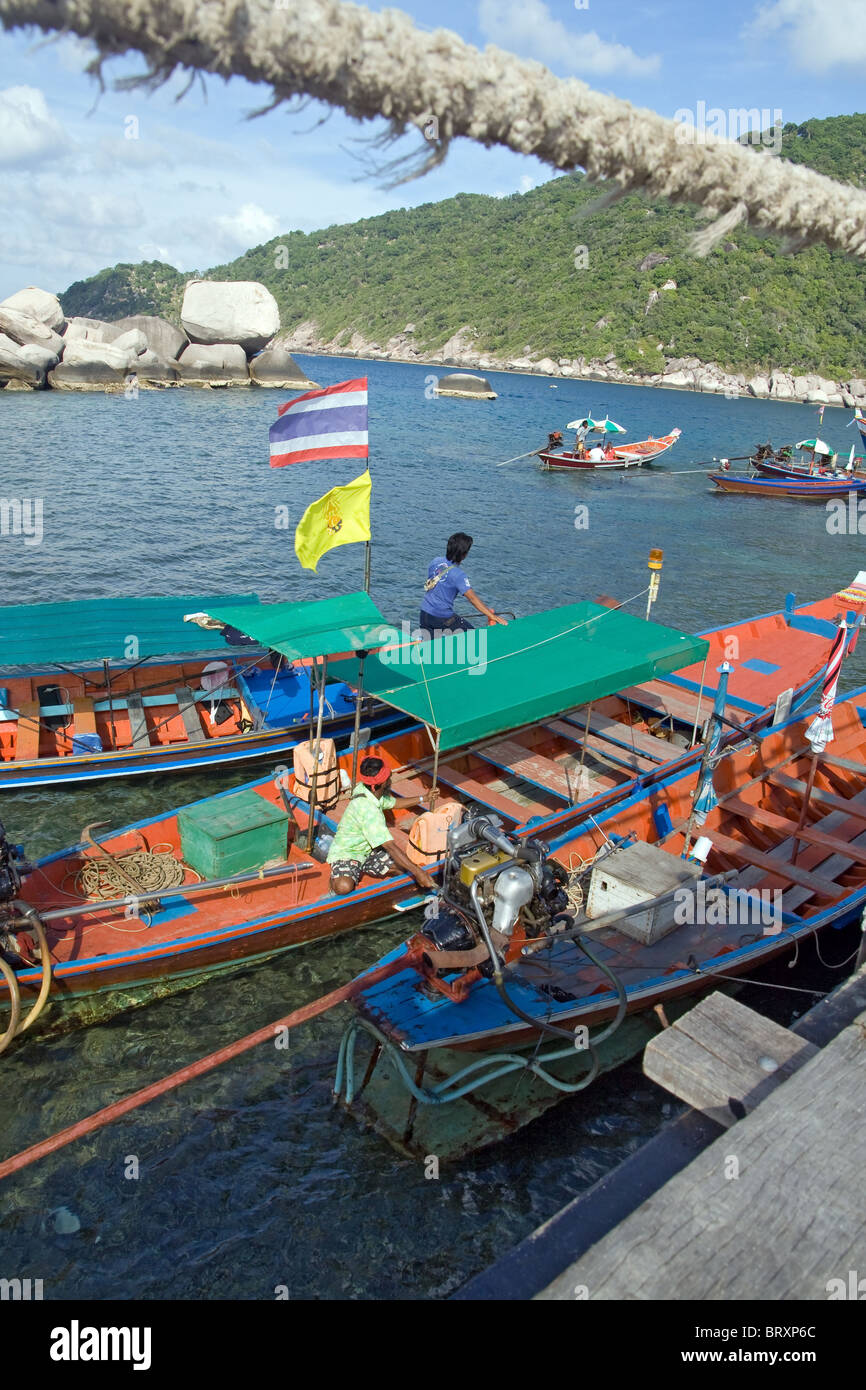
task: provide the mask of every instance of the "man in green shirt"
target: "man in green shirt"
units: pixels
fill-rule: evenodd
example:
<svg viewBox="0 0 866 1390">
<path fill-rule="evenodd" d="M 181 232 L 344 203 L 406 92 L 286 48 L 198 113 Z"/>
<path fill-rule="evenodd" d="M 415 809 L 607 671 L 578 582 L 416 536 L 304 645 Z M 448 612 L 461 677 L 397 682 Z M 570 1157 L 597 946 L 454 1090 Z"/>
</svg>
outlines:
<svg viewBox="0 0 866 1390">
<path fill-rule="evenodd" d="M 365 873 L 382 878 L 400 869 L 410 874 L 422 889 L 435 888 L 434 879 L 421 867 L 414 864 L 395 842 L 385 819 L 384 811 L 425 803 L 417 797 L 396 798 L 391 792 L 391 773 L 384 760 L 369 756 L 360 763 L 359 772 L 360 780 L 353 791 L 328 853 L 327 860 L 331 868 L 330 889 L 336 896 L 352 893 Z"/>
</svg>

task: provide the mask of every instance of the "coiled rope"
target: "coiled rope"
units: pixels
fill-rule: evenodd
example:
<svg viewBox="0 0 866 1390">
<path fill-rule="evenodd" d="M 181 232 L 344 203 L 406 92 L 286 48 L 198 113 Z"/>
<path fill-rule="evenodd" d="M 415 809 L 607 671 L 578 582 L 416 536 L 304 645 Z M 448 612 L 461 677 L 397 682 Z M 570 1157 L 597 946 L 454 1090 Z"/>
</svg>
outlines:
<svg viewBox="0 0 866 1390">
<path fill-rule="evenodd" d="M 82 897 L 109 900 L 126 897 L 130 894 L 130 879 L 135 880 L 143 898 L 184 884 L 185 866 L 176 858 L 170 848 L 151 850 L 138 850 L 112 858 L 87 859 L 75 877 L 75 888 Z"/>
<path fill-rule="evenodd" d="M 642 189 L 651 196 L 699 205 L 714 224 L 695 238 L 695 252 L 705 254 L 741 222 L 785 236 L 794 247 L 818 242 L 866 258 L 866 192 L 768 154 L 701 132 L 592 89 L 578 79 L 558 79 L 542 66 L 489 46 L 482 52 L 447 30 L 420 31 L 408 16 L 392 8 L 373 13 L 363 7 L 331 0 L 0 0 L 0 20 L 7 29 L 35 25 L 47 32 L 74 33 L 93 42 L 99 52 L 90 69 L 100 77 L 103 60 L 137 49 L 150 65 L 142 77 L 123 80 L 121 87 L 160 85 L 178 69 L 207 72 L 269 85 L 273 96 L 265 111 L 297 96 L 319 99 L 359 120 L 383 116 L 390 121 L 390 139 L 436 120 L 436 140 L 423 142 L 420 155 L 392 166 L 393 173 L 412 178 L 443 162 L 451 141 L 460 136 L 534 156 L 558 170 L 584 169 L 592 180 L 616 180 L 617 193 Z"/>
</svg>

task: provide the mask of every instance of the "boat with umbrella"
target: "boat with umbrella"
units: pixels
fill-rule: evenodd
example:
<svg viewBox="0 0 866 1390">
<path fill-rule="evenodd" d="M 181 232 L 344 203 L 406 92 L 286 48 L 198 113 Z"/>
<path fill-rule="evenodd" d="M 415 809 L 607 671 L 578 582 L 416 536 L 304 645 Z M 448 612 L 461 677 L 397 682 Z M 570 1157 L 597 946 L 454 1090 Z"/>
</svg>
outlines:
<svg viewBox="0 0 866 1390">
<path fill-rule="evenodd" d="M 775 477 L 738 474 L 726 471 L 721 471 L 708 474 L 709 479 L 720 492 L 769 498 L 800 500 L 819 502 L 834 498 L 844 497 L 853 492 L 859 494 L 866 492 L 866 477 L 857 477 L 846 472 L 837 472 L 832 475 L 792 476 Z"/>
<path fill-rule="evenodd" d="M 844 468 L 838 465 L 838 455 L 821 438 L 813 438 L 775 451 L 771 444 L 760 445 L 749 461 L 757 473 L 776 478 L 788 477 L 796 479 L 815 476 L 826 478 L 836 478 L 854 473 L 862 474 L 866 460 L 861 456 L 857 456 L 853 445 Z M 803 451 L 798 459 L 795 455 L 794 449 Z"/>
<path fill-rule="evenodd" d="M 606 416 L 596 419 L 590 415 L 569 423 L 565 429 L 575 432 L 575 440 L 571 449 L 564 448 L 562 432 L 556 431 L 549 435 L 548 446 L 538 451 L 542 468 L 549 470 L 598 469 L 623 469 L 640 466 L 653 460 L 673 447 L 682 432 L 676 428 L 667 435 L 657 439 L 653 437 L 629 444 L 618 442 L 618 437 L 627 433 L 626 428 Z"/>
</svg>

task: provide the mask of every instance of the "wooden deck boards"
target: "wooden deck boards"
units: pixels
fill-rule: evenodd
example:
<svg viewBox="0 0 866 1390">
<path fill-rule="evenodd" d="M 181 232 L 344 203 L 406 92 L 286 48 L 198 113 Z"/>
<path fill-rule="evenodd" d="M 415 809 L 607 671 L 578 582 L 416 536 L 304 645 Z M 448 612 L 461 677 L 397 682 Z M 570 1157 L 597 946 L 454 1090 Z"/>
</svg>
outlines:
<svg viewBox="0 0 866 1390">
<path fill-rule="evenodd" d="M 655 762 L 663 764 L 681 756 L 684 751 L 650 734 L 644 733 L 627 724 L 623 724 L 596 713 L 587 716 L 578 714 L 570 716 L 567 721 L 582 729 L 589 727 L 589 731 L 616 745 L 641 754 Z"/>
<path fill-rule="evenodd" d="M 517 824 L 535 815 L 546 816 L 550 814 L 547 808 L 540 805 L 522 806 L 458 770 L 445 765 L 439 767 L 438 776 L 441 783 L 452 788 L 469 801 L 475 801 L 496 811 L 513 824 Z"/>
<path fill-rule="evenodd" d="M 175 692 L 177 699 L 188 741 L 192 743 L 204 743 L 205 737 L 197 707 L 194 701 L 193 691 L 187 686 L 177 688 Z"/>
<path fill-rule="evenodd" d="M 706 830 L 702 832 L 712 840 L 713 845 L 725 855 L 744 862 L 753 867 L 763 870 L 765 876 L 772 875 L 789 881 L 817 896 L 828 899 L 838 898 L 841 894 L 840 887 L 831 880 L 807 871 L 784 860 L 774 851 L 773 856 L 715 830 Z"/>
<path fill-rule="evenodd" d="M 866 1238 L 866 1210 L 862 1202 L 862 1136 L 866 1122 L 866 1013 L 859 1017 L 749 1113 L 559 1275 L 538 1297 L 545 1301 L 584 1298 L 599 1300 L 827 1300 L 833 1278 L 847 1285 L 849 1271 L 859 1267 Z M 736 1179 L 732 1175 L 731 1156 L 737 1160 Z"/>
<path fill-rule="evenodd" d="M 488 743 L 472 751 L 476 756 L 514 774 L 531 785 L 535 785 L 568 803 L 573 802 L 576 789 L 575 782 L 558 763 L 535 752 L 515 741 L 504 739 Z"/>
<path fill-rule="evenodd" d="M 150 747 L 150 738 L 146 718 L 142 704 L 142 695 L 131 691 L 127 698 L 127 707 L 129 716 L 132 742 L 133 748 Z"/>
<path fill-rule="evenodd" d="M 797 823 L 781 815 L 750 804 L 733 796 L 725 801 L 725 810 L 732 813 L 757 825 L 782 832 L 788 836 L 827 850 L 832 853 L 844 854 L 854 862 L 866 864 L 866 851 L 847 841 L 806 825 L 799 829 Z"/>
</svg>

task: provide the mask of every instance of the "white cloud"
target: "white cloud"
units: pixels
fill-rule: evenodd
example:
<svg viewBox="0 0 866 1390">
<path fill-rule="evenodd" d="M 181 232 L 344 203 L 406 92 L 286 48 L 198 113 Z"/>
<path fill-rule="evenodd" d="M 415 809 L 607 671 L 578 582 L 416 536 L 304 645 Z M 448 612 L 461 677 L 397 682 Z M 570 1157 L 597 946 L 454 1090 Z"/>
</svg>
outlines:
<svg viewBox="0 0 866 1390">
<path fill-rule="evenodd" d="M 794 59 L 802 69 L 825 73 L 829 68 L 857 65 L 866 61 L 866 9 L 862 0 L 772 0 L 759 8 L 754 19 L 745 31 L 745 37 L 752 39 L 781 34 Z"/>
<path fill-rule="evenodd" d="M 50 112 L 43 92 L 37 88 L 26 86 L 13 86 L 0 91 L 0 164 L 9 166 L 51 159 L 63 154 L 69 146 L 68 134 Z"/>
<path fill-rule="evenodd" d="M 280 225 L 277 219 L 255 203 L 244 203 L 233 216 L 221 216 L 216 218 L 216 224 L 230 242 L 234 242 L 242 250 L 264 243 L 276 235 Z"/>
<path fill-rule="evenodd" d="M 660 69 L 660 56 L 639 57 L 630 47 L 602 40 L 595 31 L 583 32 L 578 28 L 569 28 L 553 16 L 543 0 L 479 0 L 479 25 L 485 37 L 496 44 L 524 57 L 536 59 L 551 67 L 569 69 L 570 75 L 585 77 L 615 74 L 634 77 L 654 76 Z M 578 24 L 584 12 L 578 12 Z"/>
</svg>

